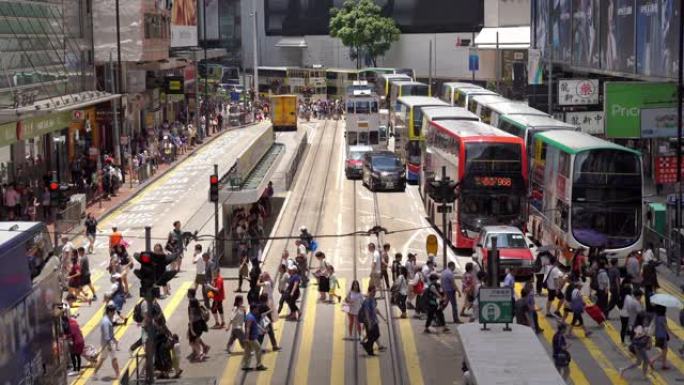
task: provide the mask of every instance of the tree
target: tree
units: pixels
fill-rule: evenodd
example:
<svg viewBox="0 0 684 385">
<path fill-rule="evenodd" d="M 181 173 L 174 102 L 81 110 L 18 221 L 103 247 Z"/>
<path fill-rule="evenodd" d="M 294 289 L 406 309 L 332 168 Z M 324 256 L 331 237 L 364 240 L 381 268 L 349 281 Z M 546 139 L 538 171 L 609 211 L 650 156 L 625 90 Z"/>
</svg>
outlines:
<svg viewBox="0 0 684 385">
<path fill-rule="evenodd" d="M 335 8 L 331 9 L 330 30 L 330 36 L 341 39 L 343 45 L 350 48 L 350 58 L 357 61 L 357 68 L 360 67 L 359 60 L 362 55 L 367 55 L 375 66 L 377 66 L 377 58 L 384 55 L 389 49 L 392 43 L 399 39 L 400 31 L 392 18 L 382 16 L 380 7 L 371 0 L 346 0 L 341 8 Z"/>
</svg>

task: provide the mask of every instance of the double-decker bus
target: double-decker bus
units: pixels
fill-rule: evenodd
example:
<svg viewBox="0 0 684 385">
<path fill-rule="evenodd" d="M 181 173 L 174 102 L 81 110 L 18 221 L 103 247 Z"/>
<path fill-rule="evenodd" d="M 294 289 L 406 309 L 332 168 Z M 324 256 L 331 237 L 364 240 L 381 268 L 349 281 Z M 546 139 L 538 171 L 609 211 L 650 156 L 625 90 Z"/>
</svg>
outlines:
<svg viewBox="0 0 684 385">
<path fill-rule="evenodd" d="M 598 247 L 623 258 L 633 251 L 641 250 L 643 241 L 643 224 L 642 201 L 643 193 L 642 162 L 640 152 L 580 132 L 560 130 L 539 133 L 534 136 L 534 157 L 532 163 L 530 194 L 530 213 L 528 227 L 534 239 L 543 243 L 558 246 L 568 262 L 577 248 Z"/>
<path fill-rule="evenodd" d="M 554 119 L 548 116 L 528 115 L 504 115 L 498 121 L 497 127 L 502 130 L 519 137 L 523 139 L 526 145 L 528 160 L 531 167 L 533 156 L 533 138 L 535 134 L 542 132 L 554 130 L 564 130 L 579 131 L 579 127 Z"/>
<path fill-rule="evenodd" d="M 347 94 L 345 101 L 345 140 L 347 146 L 365 145 L 372 146 L 374 150 L 387 150 L 387 136 L 385 132 L 380 132 L 380 116 L 378 106 L 379 103 L 377 95 L 368 90 L 359 89 Z"/>
<path fill-rule="evenodd" d="M 467 109 L 469 105 L 469 101 L 474 97 L 480 95 L 489 95 L 498 96 L 498 94 L 490 90 L 482 88 L 456 88 L 453 93 L 453 105 Z"/>
<path fill-rule="evenodd" d="M 482 122 L 464 120 L 458 121 L 432 121 L 426 133 L 426 149 L 423 153 L 422 183 L 425 190 L 424 201 L 429 220 L 439 228 L 443 226 L 442 215 L 437 213 L 438 204 L 431 196 L 430 181 L 442 179 L 442 167 L 446 167 L 446 175 L 459 184 L 458 199 L 451 205 L 451 209 L 447 216 L 447 238 L 456 248 L 473 248 L 475 240 L 483 226 L 492 225 L 513 225 L 521 227 L 525 223 L 527 192 L 527 176 L 526 157 L 523 140 Z"/>
<path fill-rule="evenodd" d="M 376 93 L 379 97 L 381 102 L 380 107 L 382 109 L 388 109 L 389 105 L 389 101 L 391 82 L 394 81 L 413 81 L 408 75 L 402 74 L 382 74 L 375 79 L 374 83 L 374 88 Z"/>
<path fill-rule="evenodd" d="M 442 84 L 441 90 L 439 98 L 453 106 L 454 104 L 454 98 L 457 90 L 462 89 L 483 89 L 483 88 L 475 84 L 463 82 L 447 82 Z"/>
<path fill-rule="evenodd" d="M 424 141 L 424 136 L 421 129 L 422 127 L 423 115 L 421 107 L 432 106 L 449 106 L 443 101 L 433 97 L 419 96 L 405 96 L 398 99 L 396 109 L 390 116 L 390 132 L 394 132 L 394 150 L 406 164 L 407 168 L 406 177 L 408 183 L 417 183 L 420 177 L 421 148 Z"/>
<path fill-rule="evenodd" d="M 400 80 L 391 80 L 389 88 L 389 100 L 388 104 L 390 115 L 396 107 L 396 103 L 399 97 L 408 96 L 431 96 L 429 88 L 427 84 L 421 82 Z"/>
<path fill-rule="evenodd" d="M 365 80 L 371 83 L 375 83 L 378 77 L 385 74 L 395 74 L 397 69 L 386 67 L 387 68 L 377 67 L 370 67 L 368 68 L 364 68 L 358 71 L 358 80 Z"/>
<path fill-rule="evenodd" d="M 33 222 L 1 222 L 0 227 L 0 262 L 2 266 L 0 273 L 0 323 L 3 327 L 0 339 L 0 384 L 14 384 L 65 385 L 67 381 L 67 354 L 61 321 L 62 295 L 61 270 L 58 257 L 54 257 L 49 235 L 45 223 Z"/>
</svg>

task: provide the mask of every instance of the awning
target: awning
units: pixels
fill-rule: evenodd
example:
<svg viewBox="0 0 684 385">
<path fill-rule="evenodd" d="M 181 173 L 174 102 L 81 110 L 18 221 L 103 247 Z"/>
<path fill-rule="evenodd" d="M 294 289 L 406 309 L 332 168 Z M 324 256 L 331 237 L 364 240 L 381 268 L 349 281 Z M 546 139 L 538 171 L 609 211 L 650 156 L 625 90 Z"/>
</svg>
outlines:
<svg viewBox="0 0 684 385">
<path fill-rule="evenodd" d="M 173 52 L 174 57 L 178 57 L 183 58 L 190 60 L 194 62 L 199 62 L 204 60 L 204 50 L 201 48 L 194 49 L 180 51 Z M 226 48 L 208 48 L 206 54 L 208 60 L 220 58 L 228 55 Z"/>
<path fill-rule="evenodd" d="M 285 48 L 306 48 L 308 47 L 305 39 L 303 37 L 301 38 L 283 38 L 276 43 L 274 47 Z"/>
<path fill-rule="evenodd" d="M 522 27 L 510 27 L 488 28 L 483 28 L 475 39 L 475 45 L 479 48 L 497 48 L 497 32 L 498 34 L 498 47 L 505 49 L 525 49 L 530 47 L 530 26 L 524 26 Z"/>
<path fill-rule="evenodd" d="M 69 111 L 97 104 L 111 100 L 120 98 L 121 94 L 113 94 L 101 91 L 86 91 L 74 94 L 63 95 L 37 101 L 32 104 L 14 109 L 0 109 L 0 122 L 14 121 L 47 115 L 52 113 Z"/>
</svg>

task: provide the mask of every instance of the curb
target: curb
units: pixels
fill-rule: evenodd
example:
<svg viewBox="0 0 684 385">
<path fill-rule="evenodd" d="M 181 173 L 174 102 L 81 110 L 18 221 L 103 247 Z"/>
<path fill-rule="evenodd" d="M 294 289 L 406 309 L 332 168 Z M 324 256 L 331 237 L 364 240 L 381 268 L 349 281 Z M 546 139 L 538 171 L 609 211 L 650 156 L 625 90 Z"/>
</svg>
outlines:
<svg viewBox="0 0 684 385">
<path fill-rule="evenodd" d="M 239 126 L 232 126 L 229 128 L 224 128 L 223 131 L 208 138 L 206 136 L 203 143 L 192 150 L 181 160 L 177 161 L 164 171 L 156 173 L 155 175 L 139 185 L 131 195 L 118 204 L 108 209 L 96 218 L 98 222 L 105 220 L 110 215 L 117 210 L 142 193 L 147 187 L 174 170 L 186 160 L 224 134 L 237 129 L 254 126 L 262 122 L 257 122 Z M 73 230 L 70 239 L 71 242 L 82 234 L 83 224 L 79 222 L 79 225 Z M 88 211 L 88 207 L 86 207 L 86 212 Z"/>
</svg>

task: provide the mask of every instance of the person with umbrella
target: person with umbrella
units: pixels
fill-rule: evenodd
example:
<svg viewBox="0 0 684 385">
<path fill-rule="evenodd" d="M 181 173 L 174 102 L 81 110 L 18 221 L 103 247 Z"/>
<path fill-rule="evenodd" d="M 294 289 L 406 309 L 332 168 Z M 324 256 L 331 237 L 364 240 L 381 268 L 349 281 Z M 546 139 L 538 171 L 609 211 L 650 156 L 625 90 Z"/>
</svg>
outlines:
<svg viewBox="0 0 684 385">
<path fill-rule="evenodd" d="M 655 346 L 660 349 L 660 352 L 654 357 L 649 360 L 652 367 L 654 362 L 660 359 L 662 364 L 661 369 L 666 370 L 670 368 L 667 364 L 668 343 L 670 338 L 670 331 L 667 325 L 666 308 L 670 307 L 682 309 L 682 304 L 679 299 L 669 294 L 656 294 L 650 297 L 650 303 L 652 304 L 655 316 L 652 322 L 654 322 L 654 328 Z"/>
</svg>

